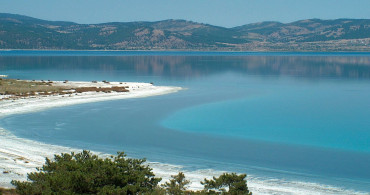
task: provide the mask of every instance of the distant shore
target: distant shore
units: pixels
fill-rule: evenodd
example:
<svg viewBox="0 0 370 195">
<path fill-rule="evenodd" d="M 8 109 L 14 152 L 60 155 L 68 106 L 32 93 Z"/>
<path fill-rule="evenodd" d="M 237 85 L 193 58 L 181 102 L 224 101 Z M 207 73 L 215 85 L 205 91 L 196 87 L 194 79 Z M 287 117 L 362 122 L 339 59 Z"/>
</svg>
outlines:
<svg viewBox="0 0 370 195">
<path fill-rule="evenodd" d="M 0 94 L 0 118 L 15 114 L 34 112 L 57 107 L 86 103 L 102 101 L 133 98 L 140 98 L 177 92 L 182 89 L 180 87 L 160 86 L 155 86 L 149 83 L 119 82 L 80 82 L 52 81 L 53 87 L 70 87 L 84 89 L 91 88 L 95 89 L 121 87 L 123 87 L 128 90 L 124 92 L 110 91 L 87 91 L 62 94 L 53 94 L 47 95 L 43 94 L 39 94 L 21 97 L 9 97 L 9 94 Z M 79 151 L 80 149 L 71 148 L 60 146 L 45 144 L 38 142 L 24 139 L 16 137 L 8 131 L 0 127 L 0 187 L 11 187 L 10 181 L 13 179 L 22 180 L 26 180 L 27 173 L 37 170 L 34 168 L 42 166 L 45 161 L 45 157 L 52 158 L 54 154 L 64 153 L 74 151 Z"/>
<path fill-rule="evenodd" d="M 129 50 L 124 50 L 116 49 L 118 50 L 109 49 L 111 50 L 98 49 L 94 50 L 84 49 L 78 50 L 80 49 L 0 49 L 1 52 L 8 51 L 39 51 L 46 52 L 44 51 L 59 52 L 63 51 L 70 52 L 175 52 L 188 52 L 221 53 L 366 53 L 370 53 L 370 50 L 347 50 L 349 51 L 341 50 L 337 51 L 333 50 L 334 51 L 328 50 L 329 51 L 323 50 L 324 51 L 318 50 L 261 50 L 207 50 L 185 49 L 158 49 L 136 50 L 135 49 Z"/>
</svg>

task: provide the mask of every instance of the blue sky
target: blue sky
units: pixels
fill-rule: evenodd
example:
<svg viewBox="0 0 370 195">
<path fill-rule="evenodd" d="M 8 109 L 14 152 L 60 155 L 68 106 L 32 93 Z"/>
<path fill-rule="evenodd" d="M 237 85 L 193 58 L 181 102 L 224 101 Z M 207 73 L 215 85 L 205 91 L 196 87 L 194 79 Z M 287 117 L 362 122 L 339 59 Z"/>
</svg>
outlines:
<svg viewBox="0 0 370 195">
<path fill-rule="evenodd" d="M 254 22 L 271 21 L 290 22 L 302 19 L 316 18 L 325 19 L 348 18 L 363 18 L 370 19 L 370 0 L 180 0 L 74 0 L 0 0 L 0 12 L 5 13 L 9 13 L 20 14 L 48 20 L 71 21 L 79 23 L 127 22 L 132 21 L 155 21 L 167 19 L 182 19 L 228 27 L 233 27 Z"/>
</svg>

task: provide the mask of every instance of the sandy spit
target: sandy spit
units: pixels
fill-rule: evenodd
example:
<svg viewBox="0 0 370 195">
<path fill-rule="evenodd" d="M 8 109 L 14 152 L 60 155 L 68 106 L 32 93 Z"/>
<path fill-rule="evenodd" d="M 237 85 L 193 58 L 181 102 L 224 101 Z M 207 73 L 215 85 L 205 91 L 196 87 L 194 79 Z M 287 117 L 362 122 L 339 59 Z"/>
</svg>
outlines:
<svg viewBox="0 0 370 195">
<path fill-rule="evenodd" d="M 1 100 L 8 97 L 4 95 L 0 95 L 0 118 L 15 114 L 41 111 L 46 109 L 64 106 L 102 101 L 133 98 L 140 98 L 152 96 L 162 95 L 179 91 L 181 87 L 157 86 L 147 83 L 123 82 L 98 82 L 94 83 L 90 82 L 72 82 L 54 81 L 52 85 L 59 86 L 66 86 L 75 88 L 82 87 L 109 87 L 118 86 L 120 87 L 125 86 L 130 92 L 113 92 L 109 93 L 99 92 L 87 92 L 64 95 L 34 96 L 11 100 Z M 74 152 L 80 152 L 82 149 L 70 148 L 61 146 L 46 144 L 30 140 L 19 138 L 13 135 L 8 131 L 0 127 L 0 187 L 12 187 L 10 181 L 14 179 L 19 180 L 26 180 L 27 173 L 36 171 L 36 167 L 41 167 L 45 161 L 45 157 L 52 158 L 54 154 Z M 104 156 L 104 154 L 93 152 L 100 156 Z"/>
</svg>

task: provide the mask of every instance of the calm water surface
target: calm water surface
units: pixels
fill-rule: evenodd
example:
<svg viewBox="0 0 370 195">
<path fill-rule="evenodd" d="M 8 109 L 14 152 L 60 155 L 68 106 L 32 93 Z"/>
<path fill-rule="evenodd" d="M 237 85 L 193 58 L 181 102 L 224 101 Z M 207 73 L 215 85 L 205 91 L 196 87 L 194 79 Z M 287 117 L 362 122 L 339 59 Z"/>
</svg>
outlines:
<svg viewBox="0 0 370 195">
<path fill-rule="evenodd" d="M 370 53 L 259 53 L 175 52 L 109 52 L 1 51 L 0 56 L 0 74 L 8 74 L 11 78 L 89 81 L 96 80 L 153 82 L 157 85 L 180 86 L 187 89 L 174 94 L 140 99 L 121 100 L 93 103 L 53 109 L 40 112 L 7 117 L 0 120 L 0 125 L 20 137 L 51 143 L 113 153 L 121 149 L 135 157 L 146 157 L 151 161 L 184 165 L 188 170 L 201 169 L 211 169 L 246 172 L 252 174 L 317 182 L 361 190 L 370 191 Z"/>
</svg>

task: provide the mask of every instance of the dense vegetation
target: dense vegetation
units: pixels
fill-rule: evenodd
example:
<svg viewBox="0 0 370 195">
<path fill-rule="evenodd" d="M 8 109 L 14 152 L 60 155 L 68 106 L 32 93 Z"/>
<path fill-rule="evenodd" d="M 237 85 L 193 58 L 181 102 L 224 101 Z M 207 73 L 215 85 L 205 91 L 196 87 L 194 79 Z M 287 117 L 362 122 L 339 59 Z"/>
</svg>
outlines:
<svg viewBox="0 0 370 195">
<path fill-rule="evenodd" d="M 218 177 L 214 177 L 211 179 L 205 179 L 201 182 L 204 186 L 203 191 L 193 191 L 186 189 L 190 181 L 186 180 L 184 173 L 181 172 L 177 175 L 173 175 L 171 180 L 161 185 L 158 185 L 161 179 L 156 177 L 149 166 L 144 164 L 145 159 L 135 159 L 127 158 L 123 152 L 119 152 L 117 156 L 113 156 L 104 159 L 92 154 L 88 151 L 77 153 L 55 155 L 54 161 L 47 158 L 44 166 L 35 172 L 28 174 L 28 181 L 25 182 L 12 180 L 12 184 L 16 187 L 16 193 L 27 195 L 46 194 L 168 194 L 172 195 L 193 194 L 213 194 L 252 195 L 247 186 L 245 174 L 225 173 Z"/>
<path fill-rule="evenodd" d="M 19 15 L 9 14 L 0 14 L 0 49 L 88 49 L 100 50 L 104 49 L 117 50 L 222 50 L 265 50 L 272 51 L 301 50 L 322 51 L 329 50 L 333 51 L 340 50 L 370 51 L 370 19 L 344 19 L 330 20 L 310 19 L 285 24 L 277 22 L 266 22 L 250 24 L 232 28 L 227 28 L 182 20 L 169 20 L 154 22 L 130 22 L 124 23 L 120 22 L 97 24 L 79 24 L 71 22 L 63 22 L 47 21 Z"/>
</svg>

